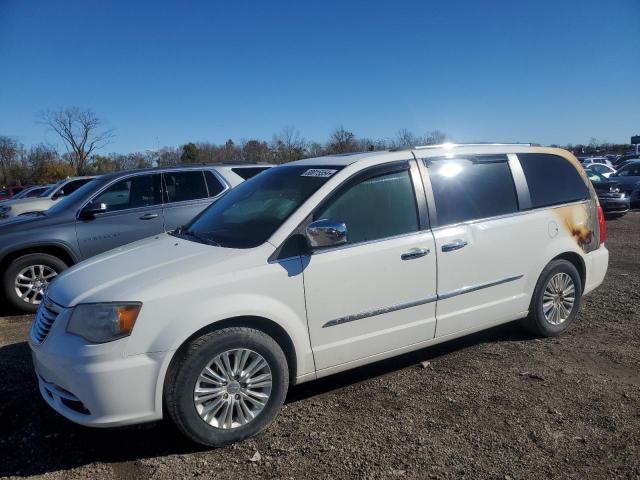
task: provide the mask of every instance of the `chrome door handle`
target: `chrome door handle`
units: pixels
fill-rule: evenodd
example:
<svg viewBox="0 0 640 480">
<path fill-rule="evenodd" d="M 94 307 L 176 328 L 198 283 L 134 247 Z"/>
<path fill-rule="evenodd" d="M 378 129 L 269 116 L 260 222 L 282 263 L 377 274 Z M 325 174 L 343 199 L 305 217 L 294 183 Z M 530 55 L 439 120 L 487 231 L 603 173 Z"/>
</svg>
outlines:
<svg viewBox="0 0 640 480">
<path fill-rule="evenodd" d="M 145 214 L 140 217 L 138 217 L 142 220 L 150 220 L 158 217 L 158 214 L 153 214 L 147 213 L 149 214 Z"/>
<path fill-rule="evenodd" d="M 419 248 L 414 248 L 409 251 L 402 254 L 401 257 L 402 260 L 409 260 L 422 257 L 428 254 L 430 251 L 429 249 Z"/>
<path fill-rule="evenodd" d="M 458 250 L 466 246 L 469 243 L 465 240 L 457 239 L 450 243 L 442 245 L 441 250 L 444 252 L 448 252 Z"/>
</svg>

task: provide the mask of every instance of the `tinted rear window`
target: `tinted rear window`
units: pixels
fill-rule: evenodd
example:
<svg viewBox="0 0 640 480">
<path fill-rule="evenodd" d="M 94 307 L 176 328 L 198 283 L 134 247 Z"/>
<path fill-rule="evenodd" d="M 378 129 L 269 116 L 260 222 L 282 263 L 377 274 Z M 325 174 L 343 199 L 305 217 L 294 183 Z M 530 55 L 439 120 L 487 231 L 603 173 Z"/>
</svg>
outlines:
<svg viewBox="0 0 640 480">
<path fill-rule="evenodd" d="M 246 180 L 256 175 L 269 168 L 270 167 L 243 167 L 239 168 L 232 168 L 231 170 L 236 174 Z"/>
<path fill-rule="evenodd" d="M 225 187 L 217 177 L 209 170 L 205 170 L 204 172 L 208 190 L 209 194 L 209 197 L 214 197 L 218 195 L 223 191 Z"/>
<path fill-rule="evenodd" d="M 207 188 L 205 182 L 205 178 L 201 170 L 190 170 L 186 171 L 172 171 L 163 173 L 166 192 L 168 198 L 168 202 L 179 202 L 207 198 L 208 194 Z"/>
<path fill-rule="evenodd" d="M 519 159 L 526 178 L 531 198 L 532 208 L 536 208 L 589 199 L 589 190 L 576 168 L 566 159 L 557 155 L 549 154 L 526 153 L 517 155 Z"/>
<path fill-rule="evenodd" d="M 430 181 L 432 186 L 439 225 L 447 225 L 517 212 L 518 206 L 515 188 L 506 156 L 482 156 L 469 159 L 463 157 L 452 159 L 436 159 L 424 160 L 428 168 Z"/>
</svg>

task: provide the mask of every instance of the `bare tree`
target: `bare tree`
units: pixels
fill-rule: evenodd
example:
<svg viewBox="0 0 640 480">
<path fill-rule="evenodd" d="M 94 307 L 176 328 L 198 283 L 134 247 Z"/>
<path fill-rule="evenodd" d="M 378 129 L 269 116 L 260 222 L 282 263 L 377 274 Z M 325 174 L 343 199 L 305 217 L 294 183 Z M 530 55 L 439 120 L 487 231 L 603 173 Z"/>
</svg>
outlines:
<svg viewBox="0 0 640 480">
<path fill-rule="evenodd" d="M 66 149 L 70 153 L 71 163 L 77 174 L 87 173 L 88 159 L 93 152 L 107 145 L 114 136 L 113 130 L 101 130 L 102 122 L 91 109 L 82 109 L 78 107 L 68 107 L 43 112 L 40 117 L 42 122 L 54 131 L 64 141 Z"/>
<path fill-rule="evenodd" d="M 424 145 L 435 145 L 444 143 L 448 140 L 448 136 L 444 132 L 437 130 L 433 130 L 433 131 L 426 133 L 422 139 L 421 143 Z"/>
<path fill-rule="evenodd" d="M 354 134 L 350 131 L 346 130 L 343 126 L 339 126 L 331 135 L 327 147 L 327 153 L 337 154 L 355 152 L 359 150 Z"/>
<path fill-rule="evenodd" d="M 2 182 L 9 182 L 9 174 L 10 168 L 16 161 L 20 148 L 17 141 L 10 137 L 4 136 L 0 136 L 0 173 L 2 176 Z"/>
<path fill-rule="evenodd" d="M 300 159 L 305 156 L 307 143 L 305 139 L 300 134 L 298 130 L 291 126 L 287 126 L 278 134 L 274 135 L 271 147 L 274 155 L 274 159 L 276 163 L 284 163 Z"/>
<path fill-rule="evenodd" d="M 416 136 L 412 132 L 405 128 L 403 128 L 397 132 L 396 137 L 392 144 L 396 148 L 404 148 L 416 146 L 420 143 Z"/>
</svg>

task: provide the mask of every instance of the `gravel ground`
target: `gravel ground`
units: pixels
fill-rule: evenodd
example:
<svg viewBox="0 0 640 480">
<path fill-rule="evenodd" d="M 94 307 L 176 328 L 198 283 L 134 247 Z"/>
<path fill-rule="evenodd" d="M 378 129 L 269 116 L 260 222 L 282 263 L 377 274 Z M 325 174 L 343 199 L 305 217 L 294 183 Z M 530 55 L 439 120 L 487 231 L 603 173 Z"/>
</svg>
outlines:
<svg viewBox="0 0 640 480">
<path fill-rule="evenodd" d="M 640 478 L 640 249 L 640 213 L 634 212 L 619 220 L 608 222 L 611 262 L 605 284 L 585 299 L 576 324 L 562 338 L 533 339 L 515 323 L 390 360 L 292 388 L 282 412 L 274 424 L 261 436 L 224 449 L 205 450 L 184 440 L 170 425 L 162 423 L 117 430 L 95 430 L 74 425 L 50 410 L 37 391 L 26 339 L 30 317 L 0 316 L 0 477 L 41 475 L 50 478 L 167 478 L 202 476 L 215 478 L 256 476 L 282 478 L 348 477 L 357 478 Z"/>
</svg>

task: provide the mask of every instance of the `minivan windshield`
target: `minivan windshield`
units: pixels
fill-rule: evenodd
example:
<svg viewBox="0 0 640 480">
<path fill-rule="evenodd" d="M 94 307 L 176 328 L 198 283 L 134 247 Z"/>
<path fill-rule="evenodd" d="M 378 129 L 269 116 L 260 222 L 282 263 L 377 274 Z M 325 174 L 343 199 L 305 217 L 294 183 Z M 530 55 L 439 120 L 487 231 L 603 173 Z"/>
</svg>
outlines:
<svg viewBox="0 0 640 480">
<path fill-rule="evenodd" d="M 267 170 L 237 186 L 198 216 L 186 227 L 177 230 L 174 235 L 198 242 L 230 248 L 251 248 L 263 244 L 295 210 L 334 175 L 341 167 L 316 167 L 293 165 L 289 166 L 285 165 Z"/>
</svg>

